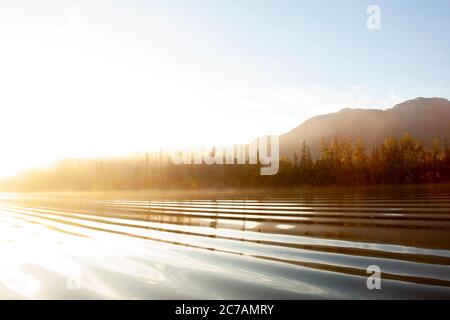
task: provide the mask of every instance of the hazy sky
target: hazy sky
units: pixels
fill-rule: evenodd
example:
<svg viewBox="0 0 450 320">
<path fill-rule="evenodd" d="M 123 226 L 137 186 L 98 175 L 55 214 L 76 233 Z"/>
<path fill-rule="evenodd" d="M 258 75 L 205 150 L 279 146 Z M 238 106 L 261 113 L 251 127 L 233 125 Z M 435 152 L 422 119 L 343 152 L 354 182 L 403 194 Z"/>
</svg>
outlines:
<svg viewBox="0 0 450 320">
<path fill-rule="evenodd" d="M 421 96 L 450 97 L 450 1 L 365 1 L 195 0 L 139 1 L 113 1 L 13 0 L 0 2 L 0 131 L 1 143 L 0 176 L 9 175 L 28 167 L 45 165 L 63 157 L 112 155 L 149 150 L 156 147 L 244 143 L 262 134 L 279 134 L 296 126 L 311 116 L 336 111 L 345 107 L 386 108 L 405 99 Z M 366 8 L 373 3 L 381 8 L 381 30 L 368 30 Z"/>
</svg>

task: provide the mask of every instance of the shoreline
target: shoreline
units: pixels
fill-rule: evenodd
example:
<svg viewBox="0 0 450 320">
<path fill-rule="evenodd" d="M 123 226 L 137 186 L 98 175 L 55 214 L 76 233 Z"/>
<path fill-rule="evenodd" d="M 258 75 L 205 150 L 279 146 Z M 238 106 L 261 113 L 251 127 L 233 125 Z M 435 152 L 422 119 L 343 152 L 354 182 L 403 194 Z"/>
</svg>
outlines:
<svg viewBox="0 0 450 320">
<path fill-rule="evenodd" d="M 242 187 L 232 188 L 227 187 L 223 188 L 175 189 L 156 189 L 126 190 L 82 190 L 60 191 L 0 191 L 0 200 L 2 195 L 50 195 L 73 196 L 94 196 L 98 195 L 115 197 L 116 195 L 138 197 L 159 197 L 166 198 L 183 196 L 197 198 L 202 197 L 206 198 L 219 196 L 226 197 L 234 197 L 238 196 L 242 197 L 261 196 L 275 197 L 280 196 L 331 194 L 341 195 L 346 194 L 366 194 L 372 191 L 388 191 L 396 194 L 406 192 L 430 190 L 428 191 L 441 192 L 450 194 L 450 183 L 429 183 L 425 184 L 394 184 L 372 185 L 366 185 L 344 186 L 340 185 L 326 186 L 304 186 L 291 188 L 287 187 L 250 187 L 246 188 Z"/>
</svg>

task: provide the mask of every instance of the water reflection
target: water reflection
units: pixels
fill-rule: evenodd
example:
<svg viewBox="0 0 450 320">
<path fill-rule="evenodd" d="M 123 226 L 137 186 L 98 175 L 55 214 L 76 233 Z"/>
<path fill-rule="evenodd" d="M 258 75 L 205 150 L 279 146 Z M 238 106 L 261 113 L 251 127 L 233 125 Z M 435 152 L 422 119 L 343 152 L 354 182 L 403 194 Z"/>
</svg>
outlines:
<svg viewBox="0 0 450 320">
<path fill-rule="evenodd" d="M 0 194 L 0 298 L 109 298 L 118 299 L 235 298 L 419 298 L 450 298 L 450 195 L 446 192 L 416 192 L 397 194 L 374 192 L 361 194 L 330 194 L 324 193 L 270 197 L 259 195 L 246 198 L 222 195 L 190 198 L 177 197 L 172 198 L 110 195 L 56 194 Z M 373 264 L 379 265 L 383 273 L 383 290 L 376 294 L 366 288 L 366 267 Z"/>
</svg>

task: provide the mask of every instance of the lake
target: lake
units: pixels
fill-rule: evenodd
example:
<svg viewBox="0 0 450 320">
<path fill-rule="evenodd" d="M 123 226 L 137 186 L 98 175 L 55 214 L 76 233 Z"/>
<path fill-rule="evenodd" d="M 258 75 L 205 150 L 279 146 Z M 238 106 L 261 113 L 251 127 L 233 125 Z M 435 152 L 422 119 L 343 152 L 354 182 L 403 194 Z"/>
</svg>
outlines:
<svg viewBox="0 0 450 320">
<path fill-rule="evenodd" d="M 448 186 L 328 189 L 209 192 L 126 192 L 84 193 L 0 194 L 0 298 L 7 299 L 342 299 L 450 298 L 450 190 Z M 381 290 L 369 290 L 367 267 L 377 265 L 381 271 Z"/>
</svg>

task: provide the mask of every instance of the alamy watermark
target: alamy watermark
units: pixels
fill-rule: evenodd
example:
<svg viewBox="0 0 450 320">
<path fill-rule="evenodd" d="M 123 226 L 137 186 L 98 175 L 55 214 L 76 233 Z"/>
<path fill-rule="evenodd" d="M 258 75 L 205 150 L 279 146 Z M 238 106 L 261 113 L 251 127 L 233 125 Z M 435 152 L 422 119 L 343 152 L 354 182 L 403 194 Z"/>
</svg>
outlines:
<svg viewBox="0 0 450 320">
<path fill-rule="evenodd" d="M 82 270 L 80 266 L 76 265 L 74 265 L 70 271 L 68 276 L 67 278 L 66 285 L 69 290 L 80 290 L 82 286 L 83 271 Z"/>
<path fill-rule="evenodd" d="M 370 5 L 369 7 L 368 5 L 366 12 L 369 16 L 366 21 L 366 25 L 369 30 L 380 30 L 381 28 L 381 10 L 379 6 L 375 5 Z"/>
<path fill-rule="evenodd" d="M 216 147 L 191 150 L 176 151 L 171 154 L 171 159 L 173 163 L 177 165 L 186 164 L 205 164 L 210 165 L 217 164 L 222 165 L 245 164 L 261 164 L 260 175 L 277 175 L 279 168 L 279 136 L 271 136 L 269 137 L 262 137 L 247 145 L 238 145 L 222 148 L 216 148 Z"/>
<path fill-rule="evenodd" d="M 380 290 L 381 288 L 381 268 L 376 265 L 372 265 L 367 268 L 367 274 L 371 274 L 370 275 L 367 279 L 366 285 L 369 290 Z"/>
</svg>

